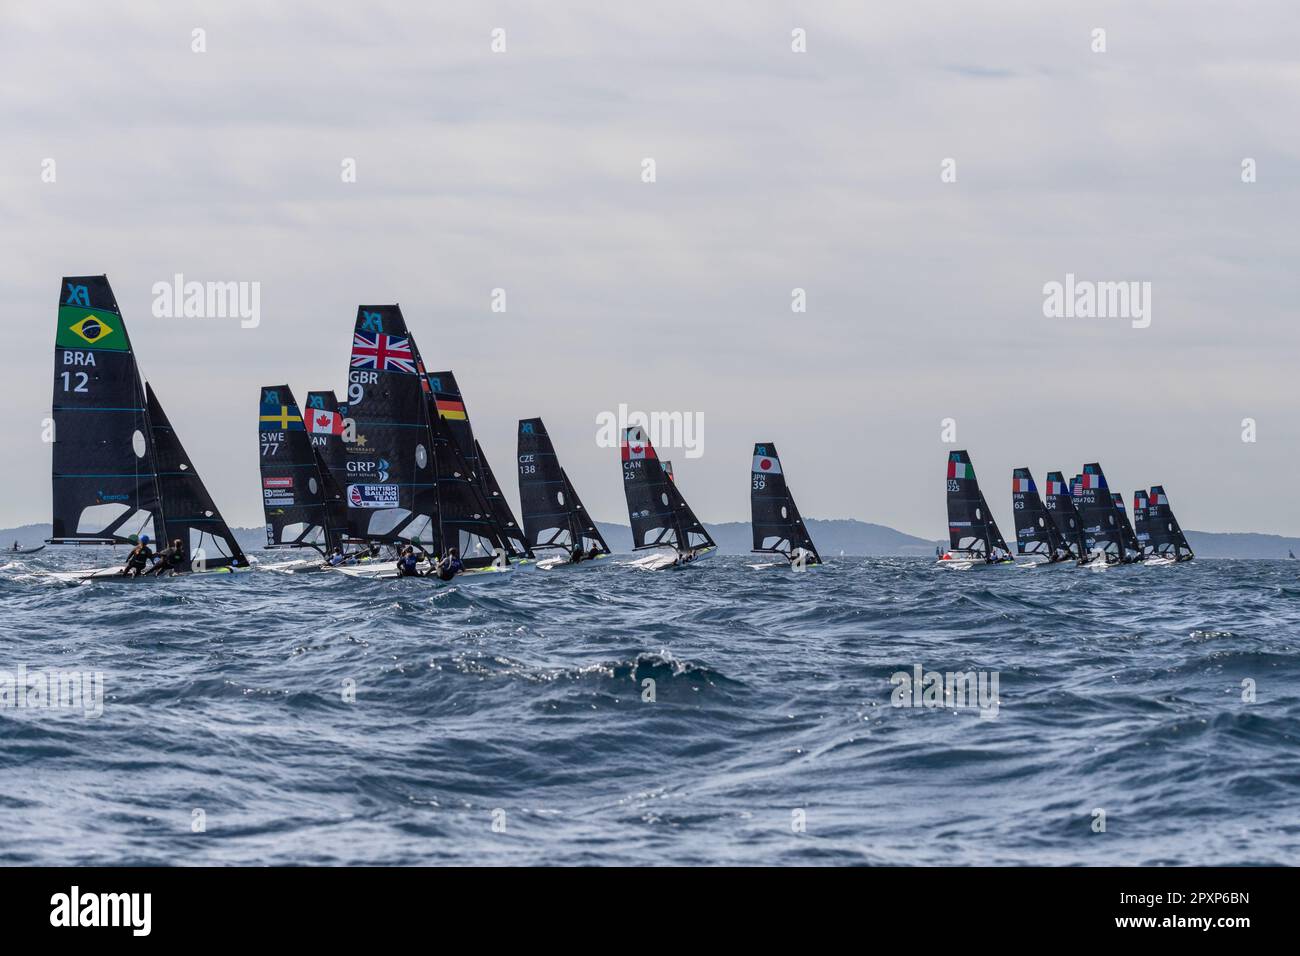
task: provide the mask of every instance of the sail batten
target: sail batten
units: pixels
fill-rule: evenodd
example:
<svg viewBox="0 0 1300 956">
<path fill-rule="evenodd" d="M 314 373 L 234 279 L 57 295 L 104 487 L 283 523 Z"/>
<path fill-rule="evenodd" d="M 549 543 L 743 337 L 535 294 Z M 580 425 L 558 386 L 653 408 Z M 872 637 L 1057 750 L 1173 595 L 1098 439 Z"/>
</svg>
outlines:
<svg viewBox="0 0 1300 956">
<path fill-rule="evenodd" d="M 751 521 L 754 552 L 783 554 L 788 558 L 797 551 L 802 552 L 807 563 L 821 563 L 821 558 L 809 534 L 788 486 L 775 444 L 767 442 L 754 444 L 751 471 Z"/>
<path fill-rule="evenodd" d="M 997 552 L 1008 557 L 1010 552 L 979 486 L 969 454 L 963 449 L 949 452 L 947 467 L 946 484 L 950 550 L 960 552 L 966 552 L 990 558 Z"/>
<path fill-rule="evenodd" d="M 560 463 L 542 418 L 519 420 L 517 443 L 517 459 L 524 544 L 534 550 L 553 548 L 569 551 L 579 548 L 588 553 L 594 548 L 599 554 L 609 554 L 610 550 L 599 530 L 587 512 Z"/>
</svg>

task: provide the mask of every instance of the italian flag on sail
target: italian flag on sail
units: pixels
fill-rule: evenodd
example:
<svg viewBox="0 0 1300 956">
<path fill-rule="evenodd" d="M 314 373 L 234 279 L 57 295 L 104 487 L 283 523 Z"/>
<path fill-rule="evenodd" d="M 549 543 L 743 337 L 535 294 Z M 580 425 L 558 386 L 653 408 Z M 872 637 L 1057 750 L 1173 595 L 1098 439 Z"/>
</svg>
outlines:
<svg viewBox="0 0 1300 956">
<path fill-rule="evenodd" d="M 947 476 L 950 479 L 956 478 L 963 479 L 975 479 L 973 468 L 970 464 L 954 460 L 949 460 Z"/>
</svg>

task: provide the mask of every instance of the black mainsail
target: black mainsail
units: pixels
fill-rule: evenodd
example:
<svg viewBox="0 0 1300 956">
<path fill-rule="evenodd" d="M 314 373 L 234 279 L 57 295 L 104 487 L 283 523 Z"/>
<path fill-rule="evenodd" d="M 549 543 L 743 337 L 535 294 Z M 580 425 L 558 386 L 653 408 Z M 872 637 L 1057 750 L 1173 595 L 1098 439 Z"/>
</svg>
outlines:
<svg viewBox="0 0 1300 956">
<path fill-rule="evenodd" d="M 343 495 L 321 457 L 288 384 L 262 387 L 259 404 L 259 465 L 268 548 L 291 547 L 309 547 L 328 552 L 340 545 L 347 532 L 347 510 Z M 309 409 L 309 420 L 315 414 Z"/>
<path fill-rule="evenodd" d="M 1013 517 L 1016 529 L 1017 550 L 1020 555 L 1038 554 L 1045 555 L 1054 560 L 1069 552 L 1068 546 L 1063 539 L 1055 521 L 1044 505 L 1029 468 L 1014 468 L 1012 481 Z"/>
<path fill-rule="evenodd" d="M 354 329 L 349 372 L 348 412 L 355 430 L 355 441 L 344 444 L 349 537 L 356 540 L 390 543 L 411 543 L 439 554 L 444 549 L 429 406 L 425 396 L 426 382 L 417 364 L 419 356 L 398 305 L 359 306 Z"/>
<path fill-rule="evenodd" d="M 131 544 L 144 533 L 160 544 L 180 538 L 185 558 L 178 570 L 246 567 L 248 562 L 198 476 L 153 391 L 142 381 L 123 319 L 106 276 L 64 277 L 60 293 L 55 346 L 53 413 L 55 432 L 52 465 L 53 505 L 51 544 Z"/>
<path fill-rule="evenodd" d="M 1150 529 L 1150 514 L 1148 494 L 1145 490 L 1140 489 L 1134 492 L 1133 517 L 1135 536 L 1138 543 L 1139 556 L 1145 557 L 1152 553 Z"/>
<path fill-rule="evenodd" d="M 787 484 L 776 447 L 770 443 L 755 443 L 751 471 L 751 521 L 754 552 L 778 553 L 790 558 L 798 549 L 806 563 L 821 564 L 822 560 L 813 543 Z"/>
<path fill-rule="evenodd" d="M 1087 548 L 1082 529 L 1083 525 L 1082 519 L 1076 507 L 1071 489 L 1066 483 L 1061 470 L 1047 473 L 1044 506 L 1054 522 L 1063 542 L 1075 558 L 1082 560 L 1087 553 Z"/>
<path fill-rule="evenodd" d="M 1121 538 L 1125 549 L 1141 556 L 1143 549 L 1136 535 L 1134 527 L 1128 516 L 1122 494 L 1118 492 L 1112 492 L 1113 503 L 1119 514 Z"/>
<path fill-rule="evenodd" d="M 1075 477 L 1071 490 L 1082 520 L 1085 543 L 1090 552 L 1101 552 L 1108 562 L 1123 561 L 1125 557 L 1125 546 L 1118 513 L 1099 462 L 1085 464 L 1083 473 Z"/>
<path fill-rule="evenodd" d="M 578 496 L 559 461 L 542 419 L 534 418 L 519 421 L 517 460 L 518 464 L 521 510 L 526 545 L 532 549 L 560 548 L 570 552 L 576 546 L 587 552 L 594 546 L 601 555 L 611 553 L 609 548 Z"/>
<path fill-rule="evenodd" d="M 1151 486 L 1149 497 L 1149 528 L 1154 553 L 1163 557 L 1171 557 L 1178 561 L 1185 561 L 1193 558 L 1194 554 L 1172 511 L 1167 495 L 1161 485 Z"/>
<path fill-rule="evenodd" d="M 621 452 L 624 486 L 635 550 L 659 547 L 675 547 L 679 553 L 701 548 L 712 548 L 717 546 L 684 499 L 675 483 L 665 472 L 643 427 L 633 426 L 625 429 L 621 443 Z"/>
<path fill-rule="evenodd" d="M 507 551 L 511 557 L 531 557 L 525 536 L 497 482 L 479 442 L 475 439 L 464 398 L 451 370 L 428 373 L 432 401 L 438 417 L 445 422 L 447 430 L 455 441 L 473 478 L 478 484 L 483 496 L 488 502 Z"/>
<path fill-rule="evenodd" d="M 950 550 L 969 553 L 990 559 L 996 550 L 1009 557 L 1010 552 L 979 487 L 969 455 L 965 450 L 950 451 L 947 466 L 947 504 L 950 544 Z"/>
</svg>

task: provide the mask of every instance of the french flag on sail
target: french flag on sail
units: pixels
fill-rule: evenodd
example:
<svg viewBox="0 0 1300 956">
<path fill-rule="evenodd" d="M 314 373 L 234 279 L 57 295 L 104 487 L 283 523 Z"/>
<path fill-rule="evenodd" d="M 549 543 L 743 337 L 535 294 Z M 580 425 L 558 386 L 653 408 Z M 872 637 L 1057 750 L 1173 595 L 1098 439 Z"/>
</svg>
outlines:
<svg viewBox="0 0 1300 956">
<path fill-rule="evenodd" d="M 1032 478 L 1013 478 L 1013 493 L 1027 493 L 1035 491 L 1034 483 Z M 1049 493 L 1051 493 L 1050 488 L 1050 481 L 1049 484 Z"/>
<path fill-rule="evenodd" d="M 1086 473 L 1081 476 L 1081 488 L 1086 489 L 1100 489 L 1104 487 L 1104 483 L 1100 475 L 1093 473 Z"/>
<path fill-rule="evenodd" d="M 1064 495 L 1068 493 L 1064 481 L 1056 481 L 1048 479 L 1046 488 L 1048 496 L 1055 495 Z"/>
</svg>

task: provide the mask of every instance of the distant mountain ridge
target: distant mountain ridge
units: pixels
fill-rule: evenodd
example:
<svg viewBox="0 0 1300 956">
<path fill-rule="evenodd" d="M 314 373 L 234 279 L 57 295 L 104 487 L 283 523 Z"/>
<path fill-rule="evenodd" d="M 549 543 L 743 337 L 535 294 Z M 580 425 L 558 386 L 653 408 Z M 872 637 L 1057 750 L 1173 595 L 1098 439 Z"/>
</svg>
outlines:
<svg viewBox="0 0 1300 956">
<path fill-rule="evenodd" d="M 827 558 L 841 554 L 856 556 L 933 556 L 938 541 L 919 538 L 882 525 L 851 519 L 806 519 L 806 525 L 820 552 Z M 1300 538 L 1258 533 L 1218 533 L 1187 531 L 1188 541 L 1199 558 L 1225 558 L 1287 559 L 1289 552 L 1300 552 Z M 749 553 L 752 541 L 750 527 L 747 521 L 705 525 L 723 553 Z M 49 524 L 33 524 L 0 530 L 0 549 L 10 547 L 15 540 L 23 548 L 41 545 L 51 532 Z M 597 522 L 610 547 L 618 553 L 632 551 L 631 531 L 627 525 Z M 265 531 L 260 528 L 232 528 L 241 547 L 247 550 L 261 550 L 265 544 Z"/>
</svg>

